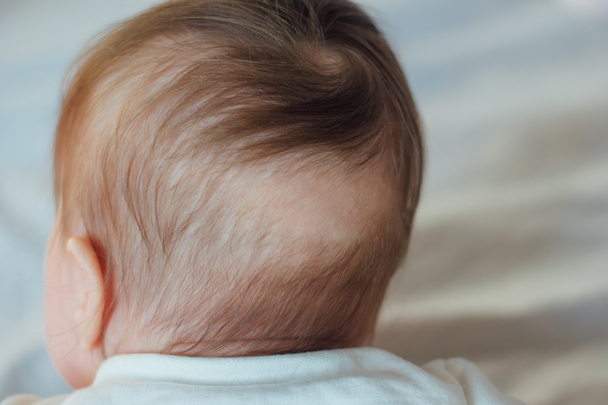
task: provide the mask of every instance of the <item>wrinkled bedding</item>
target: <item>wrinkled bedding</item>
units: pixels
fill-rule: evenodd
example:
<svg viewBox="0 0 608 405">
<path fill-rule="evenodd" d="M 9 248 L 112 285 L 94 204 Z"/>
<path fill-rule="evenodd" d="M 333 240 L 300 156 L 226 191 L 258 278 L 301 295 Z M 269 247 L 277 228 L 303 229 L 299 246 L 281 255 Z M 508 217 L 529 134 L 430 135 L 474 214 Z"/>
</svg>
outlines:
<svg viewBox="0 0 608 405">
<path fill-rule="evenodd" d="M 375 344 L 418 364 L 440 357 L 463 356 L 477 363 L 499 389 L 531 404 L 605 405 L 608 401 L 608 18 L 583 1 L 477 0 L 368 0 L 373 15 L 377 17 L 405 67 L 425 125 L 428 153 L 425 184 L 408 260 L 391 285 L 380 319 Z M 46 357 L 42 314 L 44 244 L 53 222 L 50 156 L 62 78 L 79 49 L 101 29 L 152 4 L 143 0 L 84 2 L 76 0 L 11 0 L 0 2 L 0 399 L 17 391 L 47 396 L 68 391 Z"/>
</svg>

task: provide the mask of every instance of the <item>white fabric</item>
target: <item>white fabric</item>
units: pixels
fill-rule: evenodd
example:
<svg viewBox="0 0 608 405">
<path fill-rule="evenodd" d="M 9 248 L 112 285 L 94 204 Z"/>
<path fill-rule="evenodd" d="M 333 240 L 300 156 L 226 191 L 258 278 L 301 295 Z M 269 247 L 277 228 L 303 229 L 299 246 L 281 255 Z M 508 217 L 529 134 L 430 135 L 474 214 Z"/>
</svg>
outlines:
<svg viewBox="0 0 608 405">
<path fill-rule="evenodd" d="M 194 358 L 153 354 L 136 354 L 115 356 L 103 363 L 92 386 L 69 395 L 43 400 L 30 396 L 15 396 L 4 401 L 1 405 L 80 405 L 123 404 L 127 405 L 184 404 L 265 404 L 302 404 L 311 405 L 334 404 L 499 405 L 523 405 L 520 401 L 507 397 L 494 388 L 477 367 L 464 359 L 436 360 L 421 368 L 383 350 L 372 348 L 356 348 L 283 355 L 237 358 Z"/>
</svg>

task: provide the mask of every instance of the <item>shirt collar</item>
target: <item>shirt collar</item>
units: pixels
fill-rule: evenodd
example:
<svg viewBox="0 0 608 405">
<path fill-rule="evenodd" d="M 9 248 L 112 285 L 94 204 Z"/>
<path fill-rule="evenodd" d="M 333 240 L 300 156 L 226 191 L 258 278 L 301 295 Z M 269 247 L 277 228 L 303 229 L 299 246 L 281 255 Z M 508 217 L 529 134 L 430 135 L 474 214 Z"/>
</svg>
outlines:
<svg viewBox="0 0 608 405">
<path fill-rule="evenodd" d="M 279 355 L 248 357 L 220 358 L 189 357 L 158 354 L 131 354 L 114 356 L 104 361 L 97 373 L 94 385 L 99 385 L 111 382 L 144 381 L 160 381 L 190 384 L 225 385 L 240 385 L 274 383 L 326 379 L 339 376 L 368 374 L 378 370 L 387 371 L 387 367 L 398 365 L 402 367 L 405 361 L 383 350 L 369 347 L 364 347 Z"/>
</svg>

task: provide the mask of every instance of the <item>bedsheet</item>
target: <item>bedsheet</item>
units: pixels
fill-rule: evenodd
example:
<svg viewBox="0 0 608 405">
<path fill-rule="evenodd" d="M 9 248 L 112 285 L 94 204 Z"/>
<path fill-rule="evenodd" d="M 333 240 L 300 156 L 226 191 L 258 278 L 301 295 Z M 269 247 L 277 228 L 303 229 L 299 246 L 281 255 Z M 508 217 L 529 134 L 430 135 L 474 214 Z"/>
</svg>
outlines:
<svg viewBox="0 0 608 405">
<path fill-rule="evenodd" d="M 461 356 L 476 362 L 499 389 L 530 404 L 563 405 L 603 405 L 608 403 L 608 19 L 603 1 L 459 0 L 371 0 L 364 3 L 378 19 L 405 68 L 425 125 L 428 152 L 425 183 L 408 259 L 391 284 L 381 315 L 374 344 L 419 364 L 435 358 Z M 44 348 L 44 329 L 41 314 L 45 241 L 53 222 L 50 154 L 62 78 L 79 49 L 99 30 L 152 4 L 145 0 L 114 0 L 91 2 L 72 0 L 0 1 L 0 399 L 18 391 L 48 396 L 69 390 L 52 368 Z"/>
</svg>

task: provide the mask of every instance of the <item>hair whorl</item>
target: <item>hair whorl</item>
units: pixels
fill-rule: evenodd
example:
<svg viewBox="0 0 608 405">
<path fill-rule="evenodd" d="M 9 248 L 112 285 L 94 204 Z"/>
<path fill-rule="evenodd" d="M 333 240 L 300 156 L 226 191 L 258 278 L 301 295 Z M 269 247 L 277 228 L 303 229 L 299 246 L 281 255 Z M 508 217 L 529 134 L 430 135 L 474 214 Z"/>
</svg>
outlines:
<svg viewBox="0 0 608 405">
<path fill-rule="evenodd" d="M 157 6 L 115 27 L 84 53 L 67 88 L 57 128 L 55 148 L 55 190 L 62 235 L 69 235 L 81 220 L 102 258 L 108 288 L 116 289 L 116 303 L 134 320 L 138 332 L 167 336 L 165 353 L 207 356 L 272 354 L 344 347 L 360 344 L 370 333 L 387 283 L 405 254 L 421 184 L 423 151 L 422 135 L 414 103 L 398 61 L 368 15 L 348 0 L 173 0 Z M 306 210 L 298 211 L 290 222 L 276 215 L 270 204 L 283 204 L 284 196 L 274 196 L 275 190 L 298 193 L 297 184 L 317 184 L 311 179 L 322 179 L 328 194 L 348 197 L 360 215 L 343 218 L 336 214 L 316 232 L 306 233 Z M 252 209 L 251 200 L 266 202 Z"/>
</svg>

